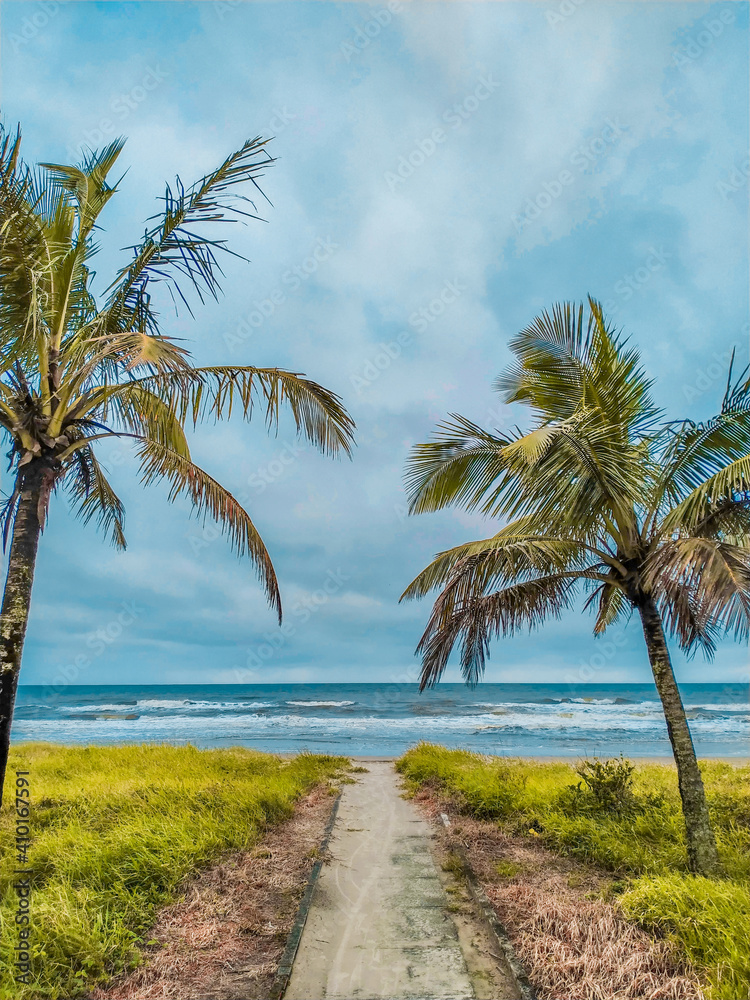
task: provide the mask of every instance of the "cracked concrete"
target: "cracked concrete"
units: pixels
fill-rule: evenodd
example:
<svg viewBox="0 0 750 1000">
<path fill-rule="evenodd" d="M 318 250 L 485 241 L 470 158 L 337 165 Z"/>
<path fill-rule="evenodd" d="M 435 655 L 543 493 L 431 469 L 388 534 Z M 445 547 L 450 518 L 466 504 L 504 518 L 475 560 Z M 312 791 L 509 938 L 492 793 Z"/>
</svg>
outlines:
<svg viewBox="0 0 750 1000">
<path fill-rule="evenodd" d="M 357 775 L 358 783 L 345 786 L 330 844 L 331 862 L 322 867 L 284 1000 L 417 1000 L 473 1000 L 475 995 L 454 922 L 446 908 L 448 903 L 431 851 L 432 829 L 411 803 L 401 798 L 398 776 L 389 762 L 368 761 L 368 773 Z"/>
</svg>

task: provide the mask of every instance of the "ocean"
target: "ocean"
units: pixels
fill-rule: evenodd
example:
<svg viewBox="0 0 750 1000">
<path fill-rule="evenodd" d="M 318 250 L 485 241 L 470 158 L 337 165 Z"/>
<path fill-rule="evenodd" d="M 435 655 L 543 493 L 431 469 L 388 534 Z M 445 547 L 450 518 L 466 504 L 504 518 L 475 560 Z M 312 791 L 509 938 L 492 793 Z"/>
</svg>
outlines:
<svg viewBox="0 0 750 1000">
<path fill-rule="evenodd" d="M 20 685 L 12 732 L 13 741 L 35 740 L 75 744 L 105 744 L 146 742 L 189 743 L 202 747 L 241 745 L 271 752 L 317 752 L 348 755 L 397 756 L 420 740 L 492 754 L 534 756 L 658 756 L 671 754 L 666 728 L 656 690 L 650 685 L 484 684 L 472 689 L 460 684 L 444 684 L 420 695 L 416 684 L 369 684 L 68 686 L 59 691 L 42 686 Z M 750 756 L 750 707 L 747 684 L 685 684 L 681 687 L 697 752 L 702 756 Z"/>
</svg>

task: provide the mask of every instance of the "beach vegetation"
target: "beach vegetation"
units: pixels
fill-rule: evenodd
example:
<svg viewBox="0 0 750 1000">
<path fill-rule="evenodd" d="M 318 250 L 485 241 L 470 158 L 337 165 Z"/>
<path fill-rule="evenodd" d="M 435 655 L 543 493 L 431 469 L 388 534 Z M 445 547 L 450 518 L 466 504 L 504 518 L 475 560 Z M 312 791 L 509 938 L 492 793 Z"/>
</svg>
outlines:
<svg viewBox="0 0 750 1000">
<path fill-rule="evenodd" d="M 632 812 L 638 808 L 638 803 L 633 791 L 633 773 L 636 767 L 621 756 L 619 758 L 604 760 L 584 760 L 574 770 L 581 780 L 563 790 L 559 800 L 562 805 L 567 799 L 567 808 L 573 815 L 585 812 L 621 813 Z"/>
<path fill-rule="evenodd" d="M 718 638 L 728 633 L 745 642 L 750 634 L 750 382 L 747 370 L 733 377 L 731 366 L 719 413 L 707 420 L 667 420 L 652 398 L 652 381 L 645 373 L 637 350 L 623 340 L 591 297 L 587 307 L 564 304 L 544 312 L 509 343 L 515 359 L 495 383 L 504 403 L 525 405 L 531 415 L 528 428 L 491 433 L 459 414 L 440 424 L 432 441 L 414 446 L 408 461 L 406 479 L 411 513 L 420 514 L 454 505 L 507 522 L 493 537 L 444 550 L 410 584 L 401 599 L 420 598 L 437 589 L 439 593 L 416 651 L 422 656 L 421 689 L 438 683 L 457 648 L 463 677 L 472 685 L 482 678 L 493 639 L 536 627 L 574 607 L 581 590 L 588 594 L 584 607 L 594 610 L 596 636 L 634 616 L 642 630 L 676 765 L 690 871 L 707 876 L 720 873 L 721 866 L 703 781 L 671 659 L 668 636 L 689 656 L 699 651 L 712 659 Z M 610 805 L 617 775 L 587 775 L 588 798 L 599 796 L 606 777 Z"/>
<path fill-rule="evenodd" d="M 303 754 L 287 760 L 246 749 L 199 750 L 192 746 L 157 745 L 66 747 L 40 743 L 19 745 L 11 751 L 11 768 L 28 771 L 31 792 L 29 866 L 32 872 L 30 902 L 30 983 L 16 982 L 14 948 L 18 946 L 17 901 L 14 883 L 15 812 L 6 806 L 0 814 L 0 1000 L 67 1000 L 87 996 L 93 986 L 133 967 L 139 962 L 139 946 L 146 943 L 158 909 L 177 897 L 186 880 L 227 852 L 251 849 L 262 837 L 264 830 L 290 816 L 297 800 L 314 786 L 343 772 L 347 762 L 340 758 Z"/>
<path fill-rule="evenodd" d="M 281 598 L 272 560 L 250 515 L 226 488 L 192 460 L 185 431 L 205 420 L 259 416 L 270 430 L 277 427 L 282 410 L 290 411 L 298 433 L 328 455 L 351 452 L 353 423 L 337 395 L 294 371 L 246 365 L 195 365 L 187 348 L 164 332 L 163 306 L 178 305 L 191 314 L 191 304 L 218 297 L 221 286 L 220 256 L 231 253 L 220 224 L 260 218 L 248 193 L 261 194 L 259 180 L 274 161 L 263 138 L 248 139 L 218 167 L 189 186 L 178 179 L 165 187 L 161 206 L 101 294 L 96 293 L 92 265 L 102 238 L 102 213 L 118 191 L 120 180 L 109 180 L 125 143 L 120 138 L 74 165 L 43 163 L 34 171 L 22 160 L 20 129 L 14 136 L 0 128 L 0 433 L 9 447 L 9 492 L 0 511 L 0 528 L 11 549 L 0 617 L 0 802 L 39 541 L 53 495 L 65 493 L 74 513 L 86 524 L 93 520 L 118 549 L 125 549 L 124 506 L 97 456 L 102 443 L 118 441 L 132 457 L 142 484 L 166 482 L 170 501 L 185 496 L 199 516 L 214 519 L 238 555 L 251 558 L 271 606 L 281 619 Z"/>
<path fill-rule="evenodd" d="M 693 875 L 688 869 L 677 774 L 674 766 L 651 763 L 634 765 L 625 760 L 539 763 L 529 759 L 502 759 L 422 743 L 408 751 L 396 765 L 414 791 L 428 786 L 472 817 L 495 820 L 509 834 L 529 836 L 549 849 L 612 873 L 610 888 L 613 903 L 630 921 L 673 942 L 685 959 L 699 970 L 714 1000 L 736 1000 L 747 995 L 750 988 L 750 766 L 711 761 L 702 762 L 708 802 L 725 878 L 707 878 Z M 603 767 L 606 773 L 627 774 L 627 809 L 604 800 L 570 795 L 576 775 L 594 773 Z M 500 875 L 512 877 L 513 869 L 503 868 Z"/>
</svg>

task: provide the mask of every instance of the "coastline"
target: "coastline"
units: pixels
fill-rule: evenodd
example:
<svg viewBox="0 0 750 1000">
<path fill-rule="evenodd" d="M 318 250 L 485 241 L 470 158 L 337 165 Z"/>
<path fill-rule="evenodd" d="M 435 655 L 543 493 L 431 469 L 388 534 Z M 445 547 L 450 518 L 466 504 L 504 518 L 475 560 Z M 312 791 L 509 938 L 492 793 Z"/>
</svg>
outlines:
<svg viewBox="0 0 750 1000">
<path fill-rule="evenodd" d="M 518 760 L 535 763 L 572 763 L 583 758 L 579 756 L 544 756 L 481 754 L 481 756 L 498 756 L 505 757 L 509 760 Z M 743 757 L 725 756 L 712 756 L 710 757 L 699 757 L 699 763 L 707 763 L 716 762 L 733 764 L 737 766 L 750 766 L 750 756 Z M 670 756 L 656 756 L 640 757 L 631 755 L 629 759 L 635 763 L 669 765 L 674 765 L 674 758 Z M 352 755 L 348 758 L 355 762 L 367 763 L 384 762 L 394 762 L 400 758 L 395 756 L 390 757 L 361 755 Z M 297 754 L 285 753 L 278 756 L 293 758 Z"/>
<path fill-rule="evenodd" d="M 163 743 L 213 747 L 244 746 L 266 752 L 293 754 L 306 751 L 344 756 L 396 758 L 420 741 L 492 755 L 541 759 L 627 756 L 646 760 L 672 757 L 663 712 L 655 690 L 648 685 L 594 684 L 572 690 L 569 686 L 550 684 L 505 685 L 487 682 L 473 690 L 459 684 L 445 684 L 431 692 L 419 694 L 417 685 L 363 684 L 69 686 L 52 697 L 42 689 L 21 686 L 12 728 L 12 742 L 45 741 L 74 745 L 102 745 Z M 687 686 L 683 692 L 697 754 L 704 759 L 750 758 L 750 702 L 744 685 L 701 684 Z"/>
</svg>

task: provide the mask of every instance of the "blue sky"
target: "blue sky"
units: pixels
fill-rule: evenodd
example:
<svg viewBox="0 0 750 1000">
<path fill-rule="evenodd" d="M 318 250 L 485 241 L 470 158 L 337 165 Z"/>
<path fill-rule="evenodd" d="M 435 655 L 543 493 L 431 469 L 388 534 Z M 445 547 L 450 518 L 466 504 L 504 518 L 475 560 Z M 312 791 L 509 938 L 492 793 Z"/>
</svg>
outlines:
<svg viewBox="0 0 750 1000">
<path fill-rule="evenodd" d="M 250 135 L 274 135 L 264 223 L 233 227 L 231 244 L 252 262 L 227 261 L 223 298 L 190 316 L 165 316 L 164 330 L 188 339 L 199 362 L 276 365 L 301 371 L 340 393 L 359 424 L 354 461 L 332 461 L 297 443 L 288 423 L 270 440 L 261 425 L 204 426 L 194 437 L 194 457 L 245 501 L 275 560 L 289 625 L 281 634 L 248 565 L 235 559 L 222 539 L 190 518 L 187 504 L 166 505 L 165 490 L 139 488 L 127 447 L 110 448 L 105 460 L 127 503 L 128 552 L 116 553 L 91 529 L 74 523 L 59 499 L 42 541 L 22 682 L 129 683 L 403 680 L 415 674 L 413 651 L 429 611 L 427 603 L 398 606 L 398 595 L 437 550 L 494 532 L 484 518 L 453 511 L 407 519 L 401 479 L 407 450 L 452 410 L 497 429 L 520 419 L 490 389 L 508 359 L 507 340 L 554 301 L 597 296 L 639 347 L 670 416 L 706 416 L 719 405 L 731 348 L 745 361 L 748 349 L 748 7 L 746 3 L 513 3 L 92 3 L 2 2 L 1 110 L 5 123 L 23 122 L 26 159 L 69 161 L 85 146 L 127 134 L 121 194 L 108 207 L 97 268 L 103 280 L 124 259 L 118 249 L 137 240 L 166 178 L 198 178 Z M 494 644 L 487 680 L 647 681 L 649 674 L 638 624 L 594 641 L 589 615 L 574 612 L 542 631 Z M 747 649 L 727 642 L 713 664 L 675 659 L 682 680 L 738 680 L 747 674 Z"/>
</svg>

